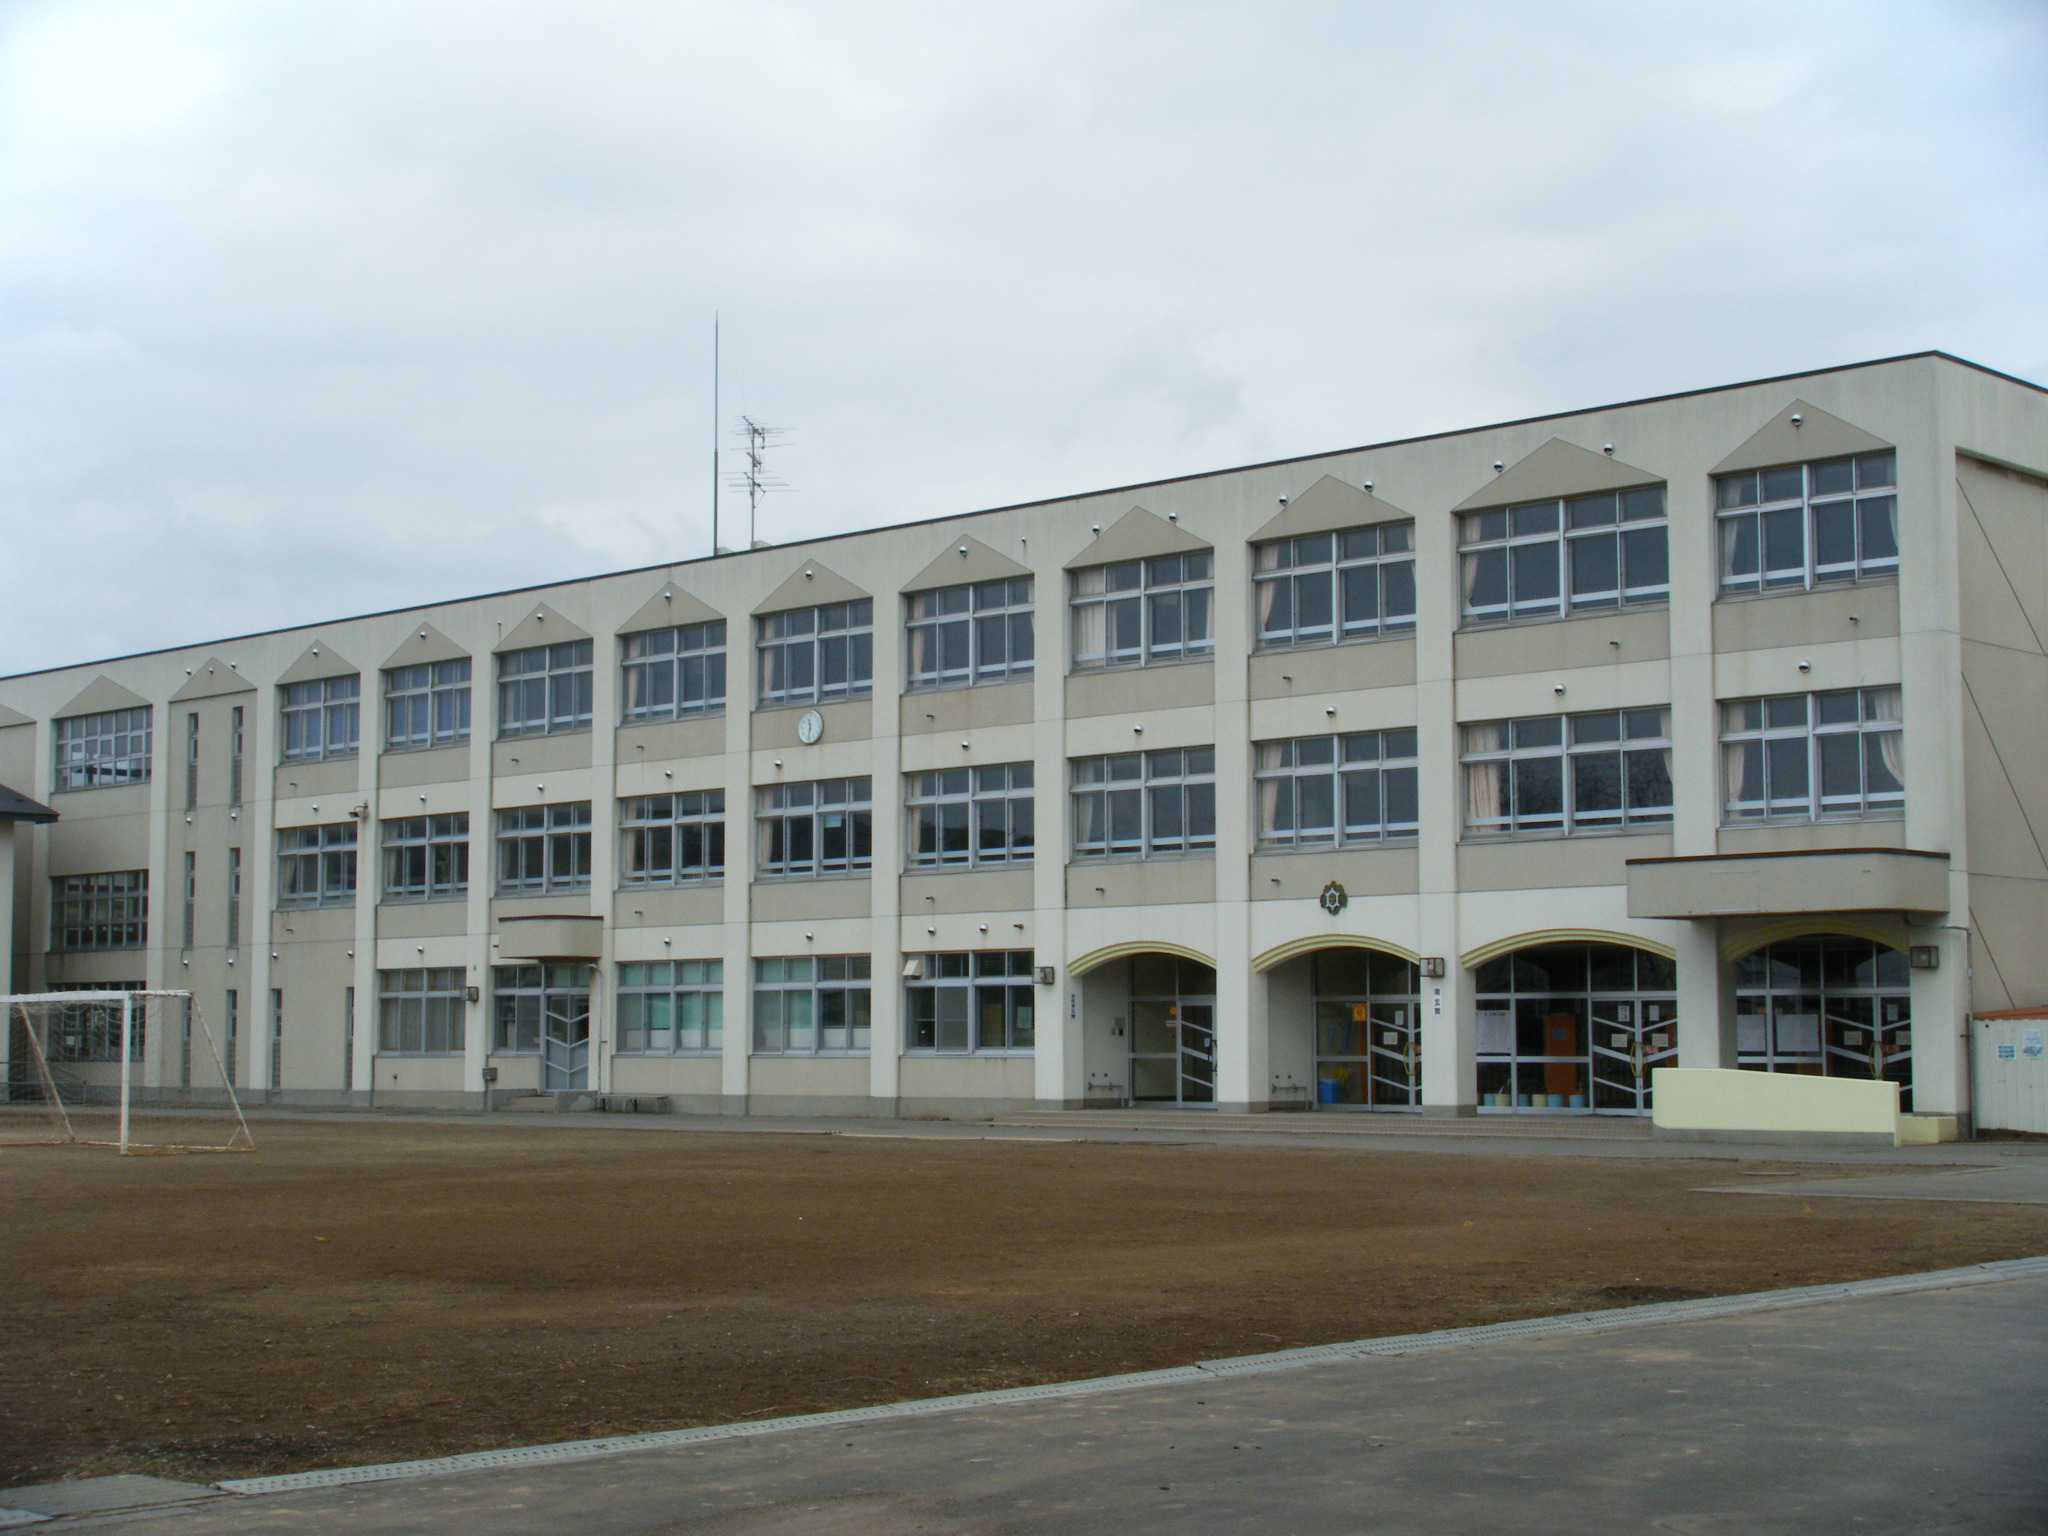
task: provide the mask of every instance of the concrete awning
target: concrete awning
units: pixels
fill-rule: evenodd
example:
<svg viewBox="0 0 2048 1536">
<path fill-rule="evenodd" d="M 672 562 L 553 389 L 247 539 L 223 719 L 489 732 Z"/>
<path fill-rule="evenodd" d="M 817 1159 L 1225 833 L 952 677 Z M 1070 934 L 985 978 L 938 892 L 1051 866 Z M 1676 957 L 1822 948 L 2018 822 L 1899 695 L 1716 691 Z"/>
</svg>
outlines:
<svg viewBox="0 0 2048 1536">
<path fill-rule="evenodd" d="M 500 918 L 498 925 L 497 958 L 502 961 L 525 960 L 597 960 L 602 954 L 603 921 L 600 917 L 581 915 L 534 915 Z"/>
<path fill-rule="evenodd" d="M 1845 848 L 1744 854 L 1634 859 L 1626 861 L 1629 916 L 1682 919 L 1863 911 L 1945 912 L 1948 908 L 1948 854 L 1885 848 Z"/>
<path fill-rule="evenodd" d="M 59 814 L 49 807 L 0 784 L 0 822 L 21 822 L 43 824 L 55 822 Z"/>
</svg>

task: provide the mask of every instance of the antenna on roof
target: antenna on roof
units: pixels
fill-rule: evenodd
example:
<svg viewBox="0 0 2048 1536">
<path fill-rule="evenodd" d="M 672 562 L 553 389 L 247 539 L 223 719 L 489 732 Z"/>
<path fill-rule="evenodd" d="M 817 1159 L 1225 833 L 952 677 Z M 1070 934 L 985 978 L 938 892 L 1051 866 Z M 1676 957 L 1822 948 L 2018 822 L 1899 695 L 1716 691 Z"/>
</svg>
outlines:
<svg viewBox="0 0 2048 1536">
<path fill-rule="evenodd" d="M 789 484 L 768 472 L 764 456 L 767 452 L 785 445 L 786 429 L 764 425 L 742 414 L 736 433 L 746 441 L 746 469 L 736 473 L 732 484 L 748 491 L 749 511 L 749 547 L 759 547 L 756 531 L 758 506 L 763 496 L 773 491 L 790 489 Z"/>
<path fill-rule="evenodd" d="M 714 557 L 721 553 L 719 537 L 720 450 L 719 445 L 720 395 L 720 315 L 714 310 L 713 387 L 713 456 L 712 471 L 713 491 L 711 514 L 712 553 Z"/>
</svg>

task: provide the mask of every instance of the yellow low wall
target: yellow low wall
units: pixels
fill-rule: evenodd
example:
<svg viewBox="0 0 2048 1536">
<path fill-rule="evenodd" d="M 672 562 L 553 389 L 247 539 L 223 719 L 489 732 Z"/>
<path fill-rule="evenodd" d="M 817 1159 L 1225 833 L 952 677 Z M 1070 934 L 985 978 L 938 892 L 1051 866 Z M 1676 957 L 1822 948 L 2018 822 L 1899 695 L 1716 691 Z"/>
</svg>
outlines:
<svg viewBox="0 0 2048 1536">
<path fill-rule="evenodd" d="M 1652 1075 L 1654 1129 L 1661 1138 L 1833 1142 L 1896 1145 L 1899 1141 L 1899 1087 L 1895 1083 L 1722 1069 L 1655 1068 Z"/>
</svg>

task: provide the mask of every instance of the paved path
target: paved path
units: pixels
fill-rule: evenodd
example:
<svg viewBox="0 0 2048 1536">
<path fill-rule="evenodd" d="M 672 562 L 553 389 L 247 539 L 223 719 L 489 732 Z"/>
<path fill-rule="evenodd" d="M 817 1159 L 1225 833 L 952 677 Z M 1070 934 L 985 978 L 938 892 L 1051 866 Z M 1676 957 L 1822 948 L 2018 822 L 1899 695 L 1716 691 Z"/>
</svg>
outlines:
<svg viewBox="0 0 2048 1536">
<path fill-rule="evenodd" d="M 32 1528 L 152 1536 L 389 1536 L 479 1532 L 510 1536 L 1340 1536 L 1355 1532 L 1482 1536 L 1643 1532 L 1679 1536 L 1830 1536 L 1834 1532 L 2019 1536 L 2048 1530 L 2048 1277 L 2034 1277 L 1392 1356 L 1347 1359 L 903 1418 L 809 1428 L 575 1461 L 256 1496 Z"/>
<path fill-rule="evenodd" d="M 1990 1166 L 1922 1168 L 1903 1174 L 1860 1173 L 1856 1176 L 1746 1182 L 1739 1186 L 1708 1186 L 1718 1192 L 1785 1196 L 1931 1200 L 1997 1203 L 2048 1204 L 2048 1156 L 2010 1158 Z"/>
</svg>

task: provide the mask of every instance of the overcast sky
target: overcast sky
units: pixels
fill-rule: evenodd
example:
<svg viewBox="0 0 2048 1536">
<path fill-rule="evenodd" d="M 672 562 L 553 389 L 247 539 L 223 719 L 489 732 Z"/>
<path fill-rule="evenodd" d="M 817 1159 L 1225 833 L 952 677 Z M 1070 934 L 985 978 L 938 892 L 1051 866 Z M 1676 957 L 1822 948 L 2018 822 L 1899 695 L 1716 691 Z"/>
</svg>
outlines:
<svg viewBox="0 0 2048 1536">
<path fill-rule="evenodd" d="M 724 314 L 726 405 L 790 430 L 760 536 L 780 541 L 1930 347 L 2048 381 L 2048 7 L 2039 0 L 1684 0 L 960 3 L 635 0 L 0 0 L 0 674 L 708 552 L 711 314 Z"/>
</svg>

